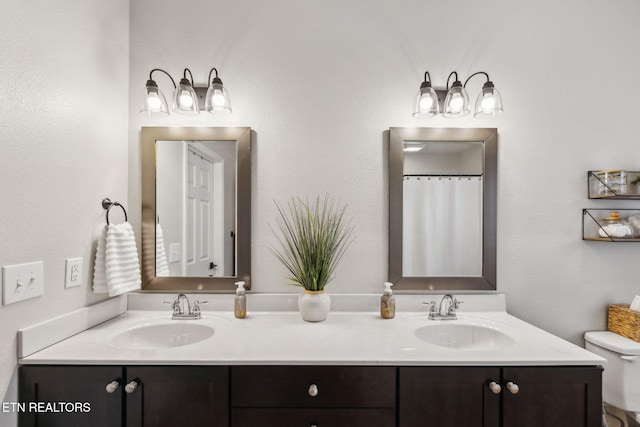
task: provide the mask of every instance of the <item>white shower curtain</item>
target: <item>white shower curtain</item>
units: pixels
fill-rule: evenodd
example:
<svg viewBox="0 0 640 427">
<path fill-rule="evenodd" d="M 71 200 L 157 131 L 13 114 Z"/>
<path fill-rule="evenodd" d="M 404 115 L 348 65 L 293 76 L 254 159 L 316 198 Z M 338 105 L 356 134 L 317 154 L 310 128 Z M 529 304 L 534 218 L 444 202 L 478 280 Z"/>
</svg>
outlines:
<svg viewBox="0 0 640 427">
<path fill-rule="evenodd" d="M 478 177 L 423 177 L 405 177 L 403 187 L 403 276 L 408 277 L 437 276 L 482 276 L 482 180 Z"/>
</svg>

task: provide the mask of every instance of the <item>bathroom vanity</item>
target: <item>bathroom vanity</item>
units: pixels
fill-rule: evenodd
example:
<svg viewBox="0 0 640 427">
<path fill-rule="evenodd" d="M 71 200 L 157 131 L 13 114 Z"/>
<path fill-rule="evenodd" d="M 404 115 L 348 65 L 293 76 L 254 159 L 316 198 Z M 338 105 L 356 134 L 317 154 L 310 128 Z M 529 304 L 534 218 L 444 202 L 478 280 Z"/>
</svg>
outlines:
<svg viewBox="0 0 640 427">
<path fill-rule="evenodd" d="M 527 427 L 553 426 L 599 427 L 601 422 L 601 375 L 604 359 L 509 315 L 503 310 L 475 311 L 473 296 L 464 296 L 470 310 L 460 312 L 457 321 L 431 321 L 426 312 L 399 312 L 394 320 L 383 320 L 373 311 L 332 312 L 324 323 L 306 323 L 293 311 L 251 312 L 246 320 L 235 319 L 231 312 L 207 311 L 201 320 L 172 321 L 167 311 L 129 310 L 113 319 L 20 359 L 19 388 L 21 402 L 90 402 L 91 412 L 53 413 L 20 413 L 20 426 L 134 426 L 197 425 L 244 427 L 258 424 L 268 426 L 335 426 L 402 427 L 436 425 Z M 207 327 L 215 332 L 211 335 L 205 334 Z"/>
<path fill-rule="evenodd" d="M 351 426 L 388 427 L 397 425 L 401 427 L 428 425 L 497 426 L 537 427 L 541 425 L 600 426 L 600 367 L 420 367 L 322 366 L 21 366 L 20 371 L 21 401 L 64 402 L 91 402 L 90 413 L 69 413 L 23 414 L 20 426 L 59 426 L 84 425 L 96 427 L 194 425 L 247 427 L 257 425 L 276 426 Z M 493 391 L 489 383 L 501 384 L 501 380 L 515 383 L 520 390 L 515 394 L 503 387 L 502 393 Z M 105 387 L 113 381 L 118 381 L 119 387 L 110 394 Z M 138 385 L 129 392 L 132 383 Z"/>
</svg>

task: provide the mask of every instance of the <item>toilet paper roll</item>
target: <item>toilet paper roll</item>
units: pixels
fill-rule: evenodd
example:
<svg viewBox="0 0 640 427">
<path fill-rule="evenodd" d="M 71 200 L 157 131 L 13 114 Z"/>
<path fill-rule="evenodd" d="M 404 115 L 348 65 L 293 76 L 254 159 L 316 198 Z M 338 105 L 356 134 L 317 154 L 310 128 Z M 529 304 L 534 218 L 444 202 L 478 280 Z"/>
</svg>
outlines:
<svg viewBox="0 0 640 427">
<path fill-rule="evenodd" d="M 630 309 L 635 311 L 639 311 L 640 313 L 640 296 L 636 295 L 633 300 L 630 306 Z"/>
</svg>

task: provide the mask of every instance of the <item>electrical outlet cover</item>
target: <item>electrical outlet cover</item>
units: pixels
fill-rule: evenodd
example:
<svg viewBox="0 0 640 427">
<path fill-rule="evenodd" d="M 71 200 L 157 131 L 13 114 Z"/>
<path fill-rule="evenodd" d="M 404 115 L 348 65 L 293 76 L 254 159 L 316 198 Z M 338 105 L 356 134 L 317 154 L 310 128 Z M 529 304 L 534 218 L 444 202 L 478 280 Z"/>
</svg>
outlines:
<svg viewBox="0 0 640 427">
<path fill-rule="evenodd" d="M 169 262 L 179 262 L 181 259 L 181 244 L 179 243 L 171 243 L 169 246 L 170 249 L 169 254 Z"/>
<path fill-rule="evenodd" d="M 67 258 L 65 265 L 65 288 L 68 288 L 80 286 L 82 281 L 82 258 Z"/>
</svg>

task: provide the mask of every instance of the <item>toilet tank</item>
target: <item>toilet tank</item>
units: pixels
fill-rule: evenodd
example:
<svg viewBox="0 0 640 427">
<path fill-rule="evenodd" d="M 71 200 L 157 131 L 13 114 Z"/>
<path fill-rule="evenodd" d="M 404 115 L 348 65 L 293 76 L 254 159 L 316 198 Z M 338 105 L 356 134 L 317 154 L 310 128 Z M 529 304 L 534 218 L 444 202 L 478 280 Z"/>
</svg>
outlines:
<svg viewBox="0 0 640 427">
<path fill-rule="evenodd" d="M 627 411 L 640 412 L 640 343 L 631 340 L 608 331 L 590 332 L 585 333 L 586 349 L 607 359 L 607 364 L 604 368 L 603 377 L 603 400 L 609 404 Z"/>
</svg>

